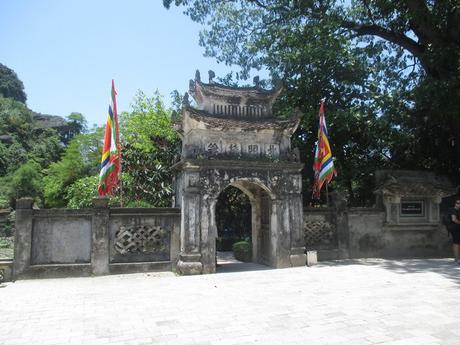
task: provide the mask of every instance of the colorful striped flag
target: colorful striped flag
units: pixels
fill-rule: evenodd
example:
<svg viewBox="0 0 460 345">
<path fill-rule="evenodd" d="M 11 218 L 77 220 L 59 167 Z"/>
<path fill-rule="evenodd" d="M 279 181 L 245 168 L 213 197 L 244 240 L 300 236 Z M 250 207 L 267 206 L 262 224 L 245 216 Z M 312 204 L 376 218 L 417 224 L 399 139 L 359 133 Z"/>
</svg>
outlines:
<svg viewBox="0 0 460 345">
<path fill-rule="evenodd" d="M 315 179 L 313 187 L 313 199 L 320 199 L 320 192 L 324 183 L 328 183 L 331 181 L 332 177 L 337 175 L 336 171 L 334 167 L 333 159 L 328 138 L 328 134 L 324 112 L 324 100 L 321 100 L 319 115 L 318 142 L 317 140 L 315 151 L 315 157 L 313 167 L 315 174 Z"/>
<path fill-rule="evenodd" d="M 101 163 L 101 168 L 99 177 L 98 192 L 100 196 L 111 195 L 118 184 L 118 176 L 120 171 L 121 165 L 120 144 L 119 137 L 118 120 L 116 100 L 116 93 L 114 83 L 112 79 L 111 102 L 109 106 L 104 138 Z"/>
</svg>

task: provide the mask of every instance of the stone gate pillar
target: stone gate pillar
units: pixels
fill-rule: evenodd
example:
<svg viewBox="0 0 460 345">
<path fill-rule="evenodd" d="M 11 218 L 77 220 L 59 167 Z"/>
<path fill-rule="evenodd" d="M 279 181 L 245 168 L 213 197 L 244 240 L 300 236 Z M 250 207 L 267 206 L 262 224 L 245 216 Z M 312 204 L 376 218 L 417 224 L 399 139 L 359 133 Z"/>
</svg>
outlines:
<svg viewBox="0 0 460 345">
<path fill-rule="evenodd" d="M 182 196 L 180 244 L 180 253 L 177 267 L 180 273 L 184 275 L 201 274 L 202 270 L 200 243 L 200 222 L 201 196 L 197 187 L 186 187 Z"/>
<path fill-rule="evenodd" d="M 305 266 L 306 262 L 306 252 L 304 235 L 303 230 L 303 206 L 302 199 L 300 194 L 289 194 L 289 216 L 290 232 L 291 236 L 290 241 L 290 253 L 289 257 L 290 261 L 290 266 L 294 267 L 299 266 Z"/>
<path fill-rule="evenodd" d="M 290 194 L 284 195 L 282 199 L 274 200 L 272 212 L 272 229 L 274 248 L 275 251 L 273 256 L 274 260 L 273 265 L 278 268 L 292 267 L 297 266 L 304 266 L 306 262 L 305 246 L 303 238 L 302 229 L 303 220 L 302 219 L 302 201 L 300 195 Z"/>
<path fill-rule="evenodd" d="M 19 276 L 30 266 L 31 262 L 32 235 L 33 215 L 33 198 L 21 198 L 16 201 L 16 210 L 15 233 L 14 258 L 13 269 L 13 275 L 15 280 Z"/>
<path fill-rule="evenodd" d="M 203 266 L 202 273 L 206 274 L 211 273 L 215 273 L 216 267 L 216 245 L 217 231 L 215 223 L 215 215 L 213 211 L 215 208 L 213 204 L 213 200 L 208 197 L 203 196 L 201 200 L 201 234 L 200 238 L 201 260 Z"/>
</svg>

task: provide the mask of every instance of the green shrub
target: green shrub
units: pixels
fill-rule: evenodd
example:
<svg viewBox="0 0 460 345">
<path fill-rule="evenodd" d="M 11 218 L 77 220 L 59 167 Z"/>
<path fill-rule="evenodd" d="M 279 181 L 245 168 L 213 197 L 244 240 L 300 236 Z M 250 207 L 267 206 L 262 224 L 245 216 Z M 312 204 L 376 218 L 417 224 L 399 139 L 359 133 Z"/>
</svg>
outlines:
<svg viewBox="0 0 460 345">
<path fill-rule="evenodd" d="M 245 262 L 249 262 L 252 261 L 252 254 L 251 245 L 249 242 L 245 241 L 242 241 L 234 243 L 232 248 L 233 250 L 234 256 L 237 260 Z"/>
<path fill-rule="evenodd" d="M 97 189 L 99 177 L 95 175 L 81 178 L 77 180 L 67 187 L 66 199 L 68 200 L 67 207 L 72 209 L 87 208 L 92 207 L 92 199 L 98 196 Z"/>
<path fill-rule="evenodd" d="M 0 259 L 12 259 L 14 256 L 14 240 L 11 236 L 10 238 L 0 238 Z"/>
<path fill-rule="evenodd" d="M 127 200 L 129 201 L 125 201 L 124 207 L 129 208 L 153 208 L 154 206 L 148 202 L 144 200 Z"/>
<path fill-rule="evenodd" d="M 2 225 L 0 222 L 0 238 L 3 237 L 11 237 L 14 235 L 15 217 L 15 213 L 13 210 L 9 215 L 6 220 Z"/>
<path fill-rule="evenodd" d="M 18 168 L 15 172 L 2 179 L 3 189 L 6 189 L 6 196 L 11 200 L 17 199 L 23 197 L 32 197 L 36 203 L 40 204 L 42 196 L 42 187 L 43 175 L 41 166 L 36 162 L 32 160 L 29 160 Z"/>
<path fill-rule="evenodd" d="M 233 244 L 236 242 L 241 241 L 241 239 L 233 236 L 234 237 L 218 237 L 216 240 L 216 250 L 219 251 L 232 251 L 233 249 Z"/>
<path fill-rule="evenodd" d="M 9 248 L 13 248 L 13 243 L 14 241 L 12 237 L 10 238 L 3 237 L 5 238 L 0 238 L 0 248 L 2 249 Z"/>
<path fill-rule="evenodd" d="M 4 195 L 0 195 L 0 209 L 5 209 L 10 207 L 9 199 Z"/>
</svg>

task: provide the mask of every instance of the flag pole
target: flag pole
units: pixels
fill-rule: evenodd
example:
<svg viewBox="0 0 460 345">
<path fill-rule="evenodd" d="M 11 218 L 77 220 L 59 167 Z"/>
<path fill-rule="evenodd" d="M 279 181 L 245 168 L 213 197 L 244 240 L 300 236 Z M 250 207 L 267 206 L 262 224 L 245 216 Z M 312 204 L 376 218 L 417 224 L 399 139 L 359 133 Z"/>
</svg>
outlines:
<svg viewBox="0 0 460 345">
<path fill-rule="evenodd" d="M 122 165 L 121 154 L 121 150 L 119 150 L 120 168 L 119 175 L 119 179 L 120 197 L 120 207 L 124 208 L 123 207 L 123 191 L 122 174 Z"/>
<path fill-rule="evenodd" d="M 328 188 L 328 184 L 326 180 L 326 206 L 329 207 L 329 197 Z"/>
<path fill-rule="evenodd" d="M 123 207 L 123 199 L 122 168 L 121 148 L 119 134 L 119 130 L 118 111 L 117 107 L 116 98 L 117 92 L 116 92 L 114 84 L 114 80 L 112 78 L 112 88 L 114 93 L 113 97 L 114 109 L 114 115 L 116 118 L 115 120 L 116 132 L 117 148 L 118 152 L 119 168 L 118 175 L 120 194 L 120 206 Z"/>
</svg>

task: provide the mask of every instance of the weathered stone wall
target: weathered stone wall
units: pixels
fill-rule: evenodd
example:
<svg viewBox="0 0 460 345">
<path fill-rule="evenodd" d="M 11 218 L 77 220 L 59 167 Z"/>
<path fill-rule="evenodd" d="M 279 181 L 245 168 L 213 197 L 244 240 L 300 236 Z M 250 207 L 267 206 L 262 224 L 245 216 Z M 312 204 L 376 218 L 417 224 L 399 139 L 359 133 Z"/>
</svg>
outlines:
<svg viewBox="0 0 460 345">
<path fill-rule="evenodd" d="M 32 239 L 31 248 L 31 265 L 50 264 L 61 264 L 90 263 L 91 259 L 91 212 L 81 212 L 78 210 L 34 210 L 33 215 Z"/>
<path fill-rule="evenodd" d="M 367 257 L 381 257 L 385 246 L 392 245 L 389 243 L 386 244 L 382 236 L 383 232 L 383 226 L 385 218 L 385 212 L 374 209 L 355 209 L 350 211 L 348 215 L 349 237 L 349 249 L 350 257 L 356 258 Z"/>
<path fill-rule="evenodd" d="M 313 250 L 317 251 L 319 260 L 325 260 L 344 259 L 349 257 L 348 248 L 348 226 L 346 210 L 338 210 L 334 208 L 305 208 L 303 215 L 303 223 L 305 246 L 308 251 Z"/>
<path fill-rule="evenodd" d="M 387 223 L 385 211 L 374 208 L 348 208 L 341 211 L 334 208 L 308 208 L 303 210 L 305 242 L 307 250 L 317 250 L 319 260 L 325 260 L 351 258 L 383 257 L 387 258 L 396 257 L 408 258 L 425 257 L 445 257 L 451 255 L 451 241 L 442 225 L 438 223 L 434 224 L 421 223 L 417 225 L 413 224 L 404 224 L 396 226 Z"/>
<path fill-rule="evenodd" d="M 349 248 L 350 256 L 355 258 L 368 257 L 445 257 L 451 255 L 450 241 L 447 232 L 441 224 L 428 224 L 391 226 L 385 222 L 385 212 L 374 209 L 355 209 L 351 208 L 348 213 L 350 241 L 349 239 Z"/>
<path fill-rule="evenodd" d="M 15 256 L 13 266 L 13 275 L 15 279 L 22 278 L 96 275 L 115 273 L 123 273 L 158 270 L 170 270 L 174 268 L 179 250 L 180 210 L 173 208 L 139 209 L 110 209 L 107 205 L 107 199 L 95 199 L 94 208 L 77 210 L 59 209 L 32 210 L 32 199 L 20 199 L 17 203 L 16 234 L 15 239 Z"/>
</svg>

